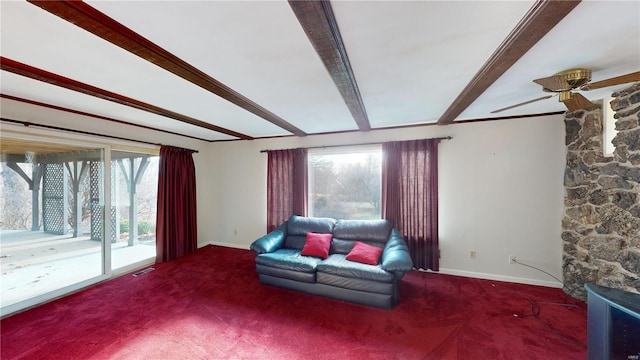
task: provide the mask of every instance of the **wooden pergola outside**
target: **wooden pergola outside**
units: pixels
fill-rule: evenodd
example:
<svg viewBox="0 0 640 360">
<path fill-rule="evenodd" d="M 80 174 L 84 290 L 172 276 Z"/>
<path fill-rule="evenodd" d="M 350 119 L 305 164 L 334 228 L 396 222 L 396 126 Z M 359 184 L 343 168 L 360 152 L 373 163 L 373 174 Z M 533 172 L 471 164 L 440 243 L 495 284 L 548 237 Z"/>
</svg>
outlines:
<svg viewBox="0 0 640 360">
<path fill-rule="evenodd" d="M 68 234 L 70 230 L 68 218 L 73 214 L 72 225 L 73 237 L 80 236 L 83 217 L 83 208 L 88 207 L 91 218 L 91 240 L 101 240 L 103 235 L 104 221 L 102 202 L 104 195 L 101 185 L 103 181 L 103 158 L 101 150 L 74 149 L 70 151 L 31 152 L 21 153 L 2 152 L 2 160 L 26 182 L 32 192 L 31 206 L 32 210 L 32 231 L 42 231 L 52 234 Z M 117 242 L 119 232 L 119 218 L 116 213 L 117 205 L 115 171 L 116 163 L 126 182 L 129 199 L 129 246 L 135 245 L 138 241 L 137 206 L 136 196 L 137 188 L 149 164 L 149 158 L 154 155 L 121 151 L 112 151 L 112 205 L 110 210 L 111 228 L 110 241 Z M 18 164 L 29 163 L 32 169 L 31 174 L 27 174 Z M 70 197 L 73 205 L 68 206 Z M 42 208 L 42 217 L 40 217 L 40 208 Z M 85 190 L 88 185 L 89 191 Z"/>
</svg>

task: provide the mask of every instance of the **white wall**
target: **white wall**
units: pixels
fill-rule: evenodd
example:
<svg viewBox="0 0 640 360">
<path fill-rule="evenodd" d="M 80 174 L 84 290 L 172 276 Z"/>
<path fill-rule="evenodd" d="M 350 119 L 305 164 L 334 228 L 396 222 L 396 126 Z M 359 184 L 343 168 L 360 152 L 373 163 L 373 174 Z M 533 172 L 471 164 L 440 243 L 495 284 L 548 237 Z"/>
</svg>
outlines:
<svg viewBox="0 0 640 360">
<path fill-rule="evenodd" d="M 560 236 L 564 194 L 563 179 L 565 156 L 563 119 L 561 115 L 556 116 L 423 127 L 328 135 L 211 143 L 197 157 L 199 245 L 210 243 L 247 249 L 252 241 L 266 233 L 266 155 L 259 150 L 359 143 L 450 136 L 454 140 L 442 141 L 439 148 L 440 219 L 441 273 L 553 286 L 559 286 L 558 282 L 538 271 L 519 265 L 510 265 L 507 260 L 510 254 L 516 255 L 518 260 L 543 269 L 557 277 L 561 277 L 562 245 Z M 478 256 L 471 260 L 468 253 L 472 248 Z"/>
</svg>

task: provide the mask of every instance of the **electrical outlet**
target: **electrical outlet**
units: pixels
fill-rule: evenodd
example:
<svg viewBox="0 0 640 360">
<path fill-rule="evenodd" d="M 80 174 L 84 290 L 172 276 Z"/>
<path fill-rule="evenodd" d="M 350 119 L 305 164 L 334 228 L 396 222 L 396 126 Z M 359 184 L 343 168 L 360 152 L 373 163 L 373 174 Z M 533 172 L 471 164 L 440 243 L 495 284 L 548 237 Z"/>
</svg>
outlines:
<svg viewBox="0 0 640 360">
<path fill-rule="evenodd" d="M 509 255 L 508 262 L 510 264 L 516 264 L 516 255 Z"/>
<path fill-rule="evenodd" d="M 476 251 L 474 250 L 469 250 L 469 258 L 471 259 L 475 259 L 476 257 Z"/>
</svg>

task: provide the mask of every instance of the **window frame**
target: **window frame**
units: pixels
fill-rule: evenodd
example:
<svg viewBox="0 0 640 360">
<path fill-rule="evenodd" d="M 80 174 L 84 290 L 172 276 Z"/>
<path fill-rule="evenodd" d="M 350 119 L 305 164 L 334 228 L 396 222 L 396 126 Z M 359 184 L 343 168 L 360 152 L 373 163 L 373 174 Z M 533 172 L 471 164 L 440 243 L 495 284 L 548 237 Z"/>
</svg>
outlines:
<svg viewBox="0 0 640 360">
<path fill-rule="evenodd" d="M 100 274 L 69 285 L 64 285 L 54 290 L 27 298 L 17 302 L 3 306 L 0 310 L 1 315 L 5 316 L 79 290 L 100 282 L 110 279 L 134 268 L 145 266 L 155 263 L 155 258 L 150 260 L 133 264 L 129 267 L 117 269 L 112 269 L 112 249 L 106 235 L 111 233 L 111 222 L 108 216 L 109 212 L 103 210 L 111 208 L 112 178 L 112 152 L 117 150 L 144 153 L 154 156 L 159 156 L 159 147 L 155 145 L 146 145 L 133 142 L 116 140 L 108 141 L 92 136 L 71 134 L 65 132 L 32 128 L 25 129 L 24 127 L 3 123 L 2 139 L 11 139 L 25 142 L 42 143 L 54 145 L 58 144 L 102 151 L 102 158 L 103 174 L 100 206 L 102 210 L 103 225 L 102 232 L 100 262 Z"/>
<path fill-rule="evenodd" d="M 382 144 L 367 144 L 369 145 L 343 146 L 324 148 L 314 148 L 308 150 L 308 159 L 307 163 L 308 177 L 307 183 L 308 187 L 307 202 L 307 211 L 309 216 L 314 217 L 332 217 L 338 219 L 381 219 L 382 215 L 382 211 L 380 204 L 382 193 L 381 179 L 382 169 Z M 378 155 L 378 201 L 377 212 L 374 217 L 369 216 L 365 217 L 353 216 L 354 212 L 347 212 L 339 211 L 338 208 L 330 209 L 324 213 L 319 213 L 315 207 L 314 197 L 318 194 L 314 194 L 315 182 L 314 164 L 316 163 L 313 159 L 314 156 L 340 156 L 363 155 L 368 155 L 373 154 Z M 339 216 L 341 213 L 349 215 L 347 217 Z M 376 209 L 375 203 L 373 206 Z"/>
</svg>

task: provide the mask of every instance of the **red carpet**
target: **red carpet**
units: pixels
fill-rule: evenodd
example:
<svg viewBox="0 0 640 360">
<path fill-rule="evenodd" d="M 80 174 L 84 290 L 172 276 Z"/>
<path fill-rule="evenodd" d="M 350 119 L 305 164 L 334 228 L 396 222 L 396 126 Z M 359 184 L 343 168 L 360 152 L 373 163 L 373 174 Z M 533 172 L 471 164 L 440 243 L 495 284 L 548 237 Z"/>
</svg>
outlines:
<svg viewBox="0 0 640 360">
<path fill-rule="evenodd" d="M 516 318 L 512 315 L 530 313 L 533 306 L 526 297 L 539 302 L 563 302 L 565 294 L 557 289 L 417 272 L 408 273 L 401 283 L 401 303 L 391 311 L 356 305 L 262 285 L 257 282 L 253 251 L 207 246 L 181 259 L 155 266 L 156 270 L 137 277 L 127 275 L 0 321 L 1 359 L 346 359 L 585 359 L 587 350 L 569 340 L 586 343 L 586 312 L 579 309 L 540 304 L 539 320 L 532 316 Z M 553 330 L 570 339 L 560 338 Z"/>
</svg>

